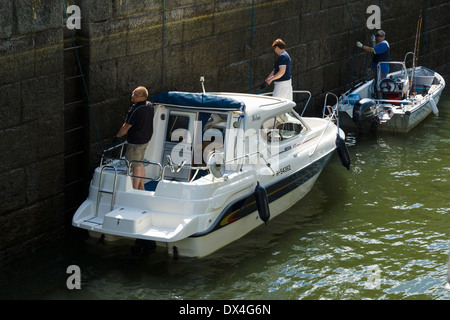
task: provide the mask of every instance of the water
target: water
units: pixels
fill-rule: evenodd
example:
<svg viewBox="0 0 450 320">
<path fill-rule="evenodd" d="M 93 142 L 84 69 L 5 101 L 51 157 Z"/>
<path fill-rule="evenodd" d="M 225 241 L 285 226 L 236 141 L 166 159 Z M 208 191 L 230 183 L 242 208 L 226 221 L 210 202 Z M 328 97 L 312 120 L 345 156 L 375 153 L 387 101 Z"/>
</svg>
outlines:
<svg viewBox="0 0 450 320">
<path fill-rule="evenodd" d="M 324 170 L 309 195 L 282 215 L 221 250 L 203 259 L 181 259 L 174 261 L 160 248 L 138 256 L 131 255 L 129 242 L 115 245 L 93 241 L 69 241 L 57 247 L 43 250 L 6 268 L 0 275 L 0 298 L 19 299 L 165 299 L 169 300 L 238 299 L 314 300 L 323 299 L 431 299 L 450 300 L 450 292 L 444 288 L 448 270 L 450 215 L 449 179 L 450 174 L 450 91 L 448 87 L 438 106 L 440 111 L 439 117 L 431 115 L 408 135 L 376 134 L 365 137 L 350 134 L 347 140 L 352 159 L 351 171 L 345 170 L 336 155 Z M 69 275 L 66 271 L 69 265 L 78 265 L 81 273 L 81 289 L 68 290 L 66 284 Z"/>
</svg>

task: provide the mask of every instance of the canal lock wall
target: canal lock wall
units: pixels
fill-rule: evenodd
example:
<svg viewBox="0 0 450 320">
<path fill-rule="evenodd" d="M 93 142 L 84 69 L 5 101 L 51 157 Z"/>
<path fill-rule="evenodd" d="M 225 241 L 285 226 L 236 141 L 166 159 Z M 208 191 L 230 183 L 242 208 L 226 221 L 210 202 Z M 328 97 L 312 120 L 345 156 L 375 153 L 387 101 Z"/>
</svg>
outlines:
<svg viewBox="0 0 450 320">
<path fill-rule="evenodd" d="M 17 0 L 0 2 L 0 144 L 3 150 L 0 157 L 0 266 L 61 239 L 73 230 L 69 223 L 76 209 L 86 197 L 93 169 L 98 165 L 100 149 L 107 147 L 125 118 L 132 90 L 139 85 L 147 86 L 150 95 L 169 90 L 201 92 L 200 76 L 204 76 L 207 91 L 256 92 L 270 71 L 276 57 L 270 45 L 277 38 L 283 38 L 293 62 L 292 71 L 294 89 L 311 91 L 312 97 L 308 110 L 309 114 L 320 114 L 326 92 L 338 94 L 369 74 L 371 55 L 355 47 L 357 39 L 367 45 L 373 31 L 366 26 L 371 13 L 366 12 L 369 5 L 379 5 L 381 25 L 390 43 L 392 60 L 402 60 L 407 51 L 414 51 L 419 13 L 423 18 L 420 35 L 420 63 L 449 76 L 450 16 L 450 1 L 438 0 L 409 1 L 293 0 L 220 0 L 168 0 L 164 1 L 130 0 L 91 1 L 85 0 Z M 80 26 L 74 29 L 76 11 L 66 12 L 70 4 L 81 10 Z M 301 107 L 305 99 L 299 97 L 298 101 Z"/>
</svg>

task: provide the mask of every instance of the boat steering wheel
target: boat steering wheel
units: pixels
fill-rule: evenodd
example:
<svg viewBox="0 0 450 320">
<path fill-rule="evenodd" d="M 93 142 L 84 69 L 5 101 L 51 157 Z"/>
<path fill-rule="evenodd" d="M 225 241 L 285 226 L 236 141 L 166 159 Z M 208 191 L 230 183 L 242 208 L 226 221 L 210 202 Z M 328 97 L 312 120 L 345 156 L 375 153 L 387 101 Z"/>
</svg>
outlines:
<svg viewBox="0 0 450 320">
<path fill-rule="evenodd" d="M 273 130 L 267 133 L 267 141 L 269 142 L 273 142 L 282 141 L 284 138 L 279 132 L 277 129 L 278 132 L 275 132 L 275 135 Z"/>
<path fill-rule="evenodd" d="M 396 88 L 396 84 L 393 80 L 389 78 L 386 78 L 382 80 L 379 85 L 380 87 L 381 92 L 386 93 L 390 93 L 394 92 L 395 88 Z"/>
</svg>

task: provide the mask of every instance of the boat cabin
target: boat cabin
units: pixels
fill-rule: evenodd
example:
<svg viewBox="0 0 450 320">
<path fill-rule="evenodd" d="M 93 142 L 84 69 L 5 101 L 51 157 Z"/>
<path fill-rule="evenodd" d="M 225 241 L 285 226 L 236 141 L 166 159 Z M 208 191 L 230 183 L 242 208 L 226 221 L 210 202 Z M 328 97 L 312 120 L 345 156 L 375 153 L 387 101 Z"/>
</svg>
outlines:
<svg viewBox="0 0 450 320">
<path fill-rule="evenodd" d="M 154 125 L 154 132 L 145 155 L 146 178 L 150 181 L 146 182 L 146 190 L 153 192 L 161 179 L 188 183 L 211 173 L 217 178 L 222 177 L 227 171 L 236 172 L 246 163 L 268 166 L 266 162 L 292 144 L 292 139 L 308 131 L 308 126 L 292 108 L 296 105 L 291 101 L 274 97 L 239 94 L 230 96 L 226 93 L 202 93 L 165 92 L 155 96 L 152 101 L 155 108 Z"/>
</svg>

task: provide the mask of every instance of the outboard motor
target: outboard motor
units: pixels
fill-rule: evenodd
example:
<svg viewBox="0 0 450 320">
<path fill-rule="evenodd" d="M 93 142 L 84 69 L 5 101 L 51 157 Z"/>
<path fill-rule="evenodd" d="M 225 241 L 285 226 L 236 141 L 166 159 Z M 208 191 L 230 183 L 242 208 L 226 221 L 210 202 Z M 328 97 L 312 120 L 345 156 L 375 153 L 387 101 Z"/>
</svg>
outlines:
<svg viewBox="0 0 450 320">
<path fill-rule="evenodd" d="M 353 110 L 353 120 L 357 126 L 361 129 L 370 129 L 377 125 L 376 108 L 376 104 L 374 100 L 366 98 L 363 98 L 355 103 Z"/>
</svg>

